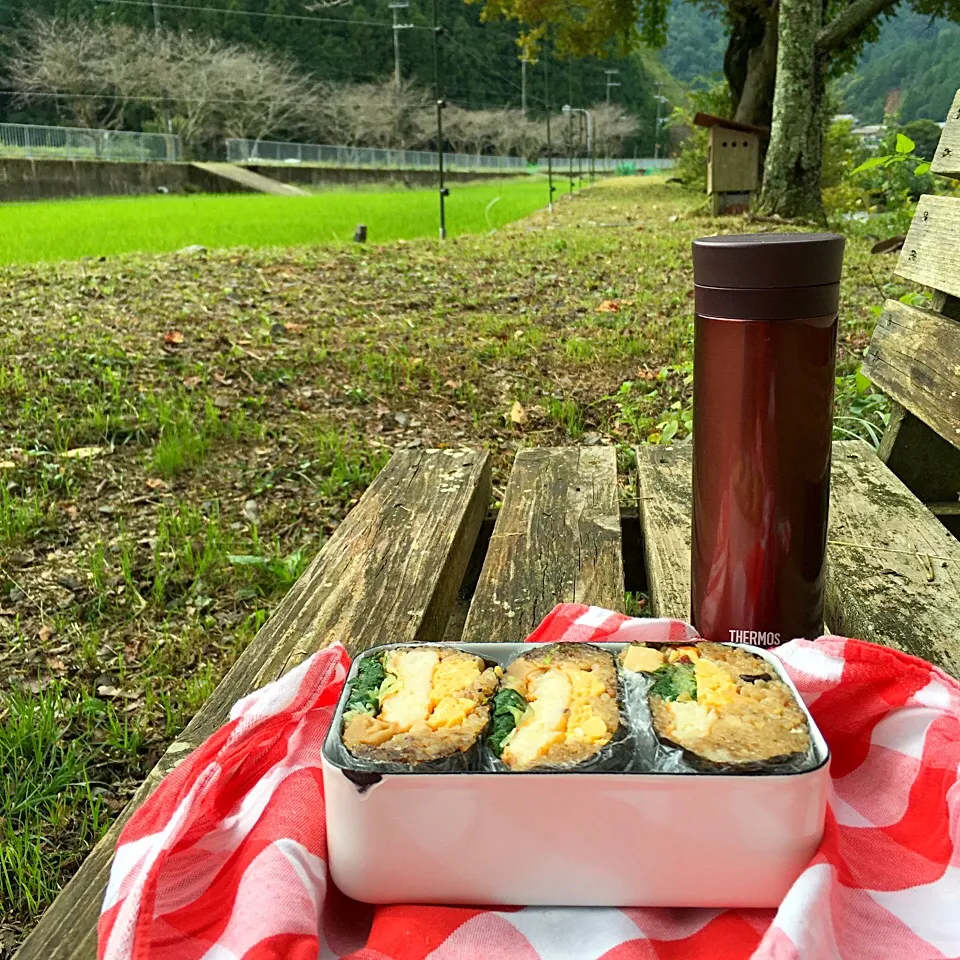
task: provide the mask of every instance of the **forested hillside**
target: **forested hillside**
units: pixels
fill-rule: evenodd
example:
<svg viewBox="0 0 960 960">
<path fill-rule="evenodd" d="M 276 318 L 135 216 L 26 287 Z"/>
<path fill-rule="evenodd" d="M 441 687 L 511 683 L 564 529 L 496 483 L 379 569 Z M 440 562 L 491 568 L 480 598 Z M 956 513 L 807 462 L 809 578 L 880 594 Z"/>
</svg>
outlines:
<svg viewBox="0 0 960 960">
<path fill-rule="evenodd" d="M 879 40 L 866 48 L 856 69 L 839 83 L 839 88 L 845 108 L 865 122 L 882 121 L 887 94 L 894 89 L 901 90 L 900 116 L 903 121 L 924 118 L 943 120 L 960 84 L 960 24 L 930 18 L 908 10 L 885 23 Z"/>
<path fill-rule="evenodd" d="M 303 0 L 168 0 L 168 5 L 159 0 L 157 7 L 162 27 L 214 36 L 227 41 L 270 48 L 292 57 L 303 71 L 316 80 L 347 84 L 391 77 L 394 67 L 392 16 L 388 0 L 353 0 L 344 4 L 318 4 Z M 456 0 L 440 0 L 440 19 L 445 28 L 441 44 L 443 92 L 450 101 L 469 108 L 521 106 L 521 66 L 518 56 L 516 24 L 501 23 L 481 24 L 479 7 Z M 649 150 L 652 145 L 655 84 L 639 57 L 552 62 L 550 71 L 551 97 L 555 110 L 564 103 L 583 106 L 606 100 L 607 69 L 617 69 L 620 86 L 610 89 L 613 101 L 624 105 L 640 122 L 641 133 L 630 149 Z M 99 0 L 0 0 L 0 36 L 6 46 L 15 43 L 29 13 L 116 22 L 153 28 L 154 14 L 150 0 L 103 2 Z M 400 13 L 402 20 L 415 26 L 400 33 L 401 68 L 404 77 L 430 89 L 434 83 L 430 0 L 411 0 L 410 7 Z M 53 101 L 18 109 L 5 92 L 0 103 L 1 119 L 57 123 L 58 105 Z M 532 114 L 542 113 L 544 94 L 543 62 L 527 66 L 528 104 Z M 295 19 L 302 14 L 313 19 Z"/>
<path fill-rule="evenodd" d="M 943 120 L 960 82 L 960 24 L 919 14 L 904 7 L 898 14 L 882 23 L 879 40 L 866 46 L 856 66 L 837 83 L 836 92 L 841 110 L 856 115 L 862 123 L 880 122 L 883 118 L 885 102 L 891 90 L 901 90 L 900 116 L 903 121 L 925 118 Z M 688 85 L 722 73 L 727 30 L 720 16 L 686 0 L 673 0 L 669 15 L 668 44 L 661 53 L 663 63 L 677 79 Z"/>
<path fill-rule="evenodd" d="M 728 29 L 720 16 L 684 0 L 673 0 L 668 15 L 668 33 L 667 44 L 660 54 L 660 58 L 665 66 L 676 79 L 687 86 L 696 85 L 722 72 L 724 54 L 727 42 Z"/>
</svg>

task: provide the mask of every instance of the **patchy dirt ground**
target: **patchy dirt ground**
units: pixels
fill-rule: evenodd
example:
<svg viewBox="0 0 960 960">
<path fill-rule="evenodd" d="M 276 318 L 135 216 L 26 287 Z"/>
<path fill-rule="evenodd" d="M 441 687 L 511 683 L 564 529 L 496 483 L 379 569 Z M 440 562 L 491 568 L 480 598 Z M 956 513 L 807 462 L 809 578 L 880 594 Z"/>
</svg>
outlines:
<svg viewBox="0 0 960 960">
<path fill-rule="evenodd" d="M 373 246 L 122 257 L 0 271 L 0 774 L 0 958 L 52 898 L 174 735 L 181 729 L 389 456 L 399 446 L 483 445 L 495 453 L 495 485 L 502 489 L 513 453 L 521 444 L 618 443 L 627 469 L 630 444 L 684 438 L 689 431 L 692 315 L 691 239 L 709 233 L 773 228 L 736 219 L 713 221 L 694 212 L 701 200 L 673 186 L 637 179 L 604 184 L 491 236 Z M 841 431 L 878 423 L 883 401 L 854 376 L 882 297 L 871 273 L 888 278 L 891 265 L 852 241 L 844 284 L 838 397 Z"/>
</svg>

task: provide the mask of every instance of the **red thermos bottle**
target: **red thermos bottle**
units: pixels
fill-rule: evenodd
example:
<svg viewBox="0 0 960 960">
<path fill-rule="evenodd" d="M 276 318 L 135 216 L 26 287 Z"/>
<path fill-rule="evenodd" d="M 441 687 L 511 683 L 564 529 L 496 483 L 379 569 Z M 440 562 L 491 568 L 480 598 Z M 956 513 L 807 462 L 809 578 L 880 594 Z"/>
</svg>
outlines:
<svg viewBox="0 0 960 960">
<path fill-rule="evenodd" d="M 693 243 L 696 306 L 694 364 L 692 622 L 706 639 L 774 646 L 796 637 L 816 637 L 822 633 L 838 304 L 844 237 L 828 234 L 760 234 L 703 238 Z"/>
</svg>

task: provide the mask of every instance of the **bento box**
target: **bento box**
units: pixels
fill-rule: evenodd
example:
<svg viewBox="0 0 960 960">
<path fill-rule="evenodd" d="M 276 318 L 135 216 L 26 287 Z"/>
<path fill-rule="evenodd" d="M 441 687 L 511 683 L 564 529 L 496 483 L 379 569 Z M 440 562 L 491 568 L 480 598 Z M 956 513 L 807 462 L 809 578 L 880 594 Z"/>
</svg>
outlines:
<svg viewBox="0 0 960 960">
<path fill-rule="evenodd" d="M 828 747 L 778 659 L 767 650 L 736 643 L 690 647 L 699 641 L 651 646 L 660 653 L 639 655 L 625 643 L 559 644 L 446 644 L 416 648 L 386 644 L 355 658 L 322 752 L 329 862 L 332 880 L 343 893 L 363 902 L 510 905 L 770 907 L 778 905 L 817 849 L 824 828 L 829 758 Z M 780 738 L 806 730 L 806 749 L 762 763 L 747 763 L 720 740 L 691 754 L 687 714 L 703 713 L 680 688 L 692 674 L 701 678 L 716 659 L 765 664 L 740 678 L 744 695 L 780 694 L 776 726 Z M 390 719 L 410 711 L 422 670 L 462 670 L 475 660 L 474 705 L 461 694 L 436 705 L 437 724 L 450 721 L 443 713 L 466 709 L 484 732 L 446 756 L 432 756 L 412 735 L 384 741 L 386 725 L 363 700 L 373 690 L 390 702 Z M 536 760 L 531 742 L 547 742 L 536 724 L 547 724 L 550 704 L 545 686 L 561 668 L 592 671 L 594 702 L 607 721 L 575 719 L 578 701 L 567 701 L 568 746 L 575 741 L 573 756 L 557 742 Z M 528 705 L 512 706 L 515 695 L 500 697 L 504 685 L 519 686 L 516 677 L 536 677 L 542 706 L 534 718 Z M 391 745 L 403 742 L 418 754 L 407 764 Z M 383 671 L 402 654 L 406 678 Z M 718 696 L 713 679 L 699 698 Z M 583 665 L 552 662 L 570 657 L 585 660 Z M 594 737 L 601 726 L 607 729 L 601 747 Z M 568 762 L 546 763 L 541 757 L 554 755 Z"/>
</svg>

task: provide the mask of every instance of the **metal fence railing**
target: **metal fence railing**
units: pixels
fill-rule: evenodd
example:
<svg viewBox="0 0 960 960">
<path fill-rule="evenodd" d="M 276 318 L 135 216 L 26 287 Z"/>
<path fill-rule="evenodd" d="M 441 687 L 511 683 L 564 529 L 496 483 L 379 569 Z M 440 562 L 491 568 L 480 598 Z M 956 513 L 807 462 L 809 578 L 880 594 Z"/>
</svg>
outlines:
<svg viewBox="0 0 960 960">
<path fill-rule="evenodd" d="M 407 169 L 430 168 L 437 166 L 437 152 L 311 144 L 244 139 L 227 139 L 226 144 L 227 160 L 231 162 L 298 163 L 342 167 L 362 167 L 384 169 Z M 444 165 L 452 170 L 466 171 L 489 170 L 527 172 L 527 161 L 521 157 L 472 155 L 444 152 Z"/>
<path fill-rule="evenodd" d="M 554 157 L 551 162 L 555 174 L 562 174 L 568 171 L 572 167 L 576 173 L 581 165 L 585 173 L 591 163 L 595 171 L 614 173 L 620 171 L 624 172 L 648 170 L 668 170 L 674 166 L 674 160 L 669 158 L 594 158 L 592 162 L 585 158 L 566 158 Z M 548 162 L 546 158 L 540 158 L 537 163 L 538 172 L 545 173 L 548 167 Z"/>
<path fill-rule="evenodd" d="M 247 139 L 227 139 L 226 144 L 227 161 L 238 163 L 270 163 L 303 164 L 337 167 L 388 169 L 431 169 L 437 166 L 437 154 L 432 151 L 422 151 L 310 144 Z M 444 164 L 448 170 L 465 172 L 494 171 L 523 173 L 534 170 L 546 172 L 547 160 L 543 157 L 534 165 L 522 157 L 449 153 L 444 152 Z M 597 158 L 592 162 L 597 172 L 625 172 L 631 168 L 636 170 L 668 169 L 673 166 L 673 160 L 666 158 Z M 554 158 L 552 162 L 556 172 L 568 169 L 571 162 L 569 158 Z M 576 158 L 572 162 L 577 169 L 582 160 Z M 586 167 L 587 159 L 581 162 Z"/>
<path fill-rule="evenodd" d="M 179 136 L 168 134 L 4 123 L 0 123 L 0 156 L 31 158 L 127 161 L 179 161 L 182 156 L 182 144 Z"/>
</svg>

